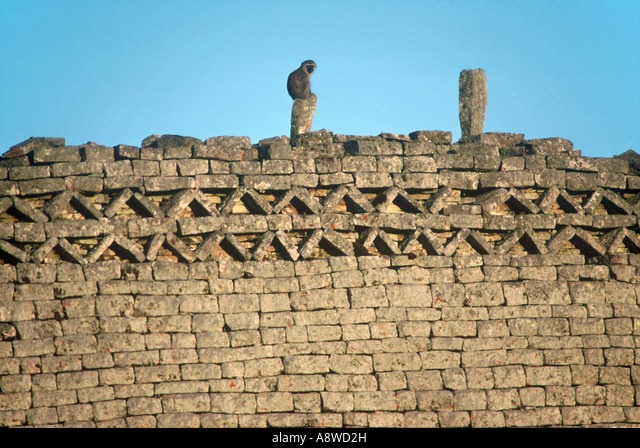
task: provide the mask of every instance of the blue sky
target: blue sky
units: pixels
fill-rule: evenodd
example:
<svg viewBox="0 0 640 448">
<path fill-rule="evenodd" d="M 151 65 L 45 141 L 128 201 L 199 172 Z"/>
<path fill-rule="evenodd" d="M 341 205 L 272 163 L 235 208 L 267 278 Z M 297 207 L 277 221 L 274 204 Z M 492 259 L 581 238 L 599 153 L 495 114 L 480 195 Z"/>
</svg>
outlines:
<svg viewBox="0 0 640 448">
<path fill-rule="evenodd" d="M 318 66 L 312 80 L 312 90 L 319 96 L 313 129 L 326 129 L 341 134 L 376 135 L 382 132 L 408 133 L 417 130 L 450 130 L 458 140 L 458 79 L 460 70 L 483 67 L 487 75 L 489 95 L 485 131 L 525 133 L 526 138 L 565 137 L 587 156 L 612 156 L 633 148 L 640 153 L 640 0 L 437 0 L 349 1 L 101 0 L 1 0 L 0 5 L 0 153 L 31 136 L 65 137 L 72 146 L 90 141 L 105 145 L 138 144 L 150 134 L 182 134 L 203 139 L 221 135 L 251 136 L 252 141 L 288 134 L 291 103 L 286 91 L 286 76 L 306 59 L 314 59 Z"/>
</svg>

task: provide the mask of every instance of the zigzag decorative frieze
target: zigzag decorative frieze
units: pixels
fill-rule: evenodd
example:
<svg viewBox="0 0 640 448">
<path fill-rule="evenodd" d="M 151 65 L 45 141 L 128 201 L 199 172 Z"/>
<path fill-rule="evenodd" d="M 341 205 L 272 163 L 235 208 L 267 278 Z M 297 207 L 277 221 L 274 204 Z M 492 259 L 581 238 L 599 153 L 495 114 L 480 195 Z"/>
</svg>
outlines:
<svg viewBox="0 0 640 448">
<path fill-rule="evenodd" d="M 229 258 L 240 261 L 277 259 L 292 260 L 361 255 L 418 256 L 577 254 L 589 257 L 640 252 L 638 220 L 640 213 L 640 179 L 626 160 L 582 158 L 565 139 L 527 141 L 514 134 L 483 134 L 472 142 L 452 144 L 448 132 L 417 132 L 407 136 L 391 134 L 364 138 L 335 135 L 322 131 L 308 135 L 303 148 L 291 150 L 286 139 L 270 139 L 253 146 L 245 139 L 228 137 L 206 141 L 173 136 L 147 139 L 142 147 L 50 147 L 40 150 L 37 145 L 50 145 L 50 139 L 26 142 L 25 150 L 12 150 L 0 163 L 0 261 L 6 263 L 27 262 L 54 263 L 59 260 L 82 264 L 114 259 L 135 263 L 168 259 L 186 263 Z M 152 146 L 158 138 L 170 146 Z"/>
<path fill-rule="evenodd" d="M 640 242 L 637 236 L 638 209 L 617 192 L 600 188 L 589 194 L 575 195 L 554 186 L 546 190 L 494 188 L 474 196 L 465 191 L 448 187 L 411 191 L 398 187 L 364 191 L 352 185 L 341 185 L 334 188 L 308 188 L 297 186 L 285 191 L 262 193 L 247 187 L 224 190 L 183 189 L 168 195 L 145 194 L 130 188 L 106 195 L 91 195 L 67 190 L 50 196 L 23 198 L 11 196 L 0 199 L 3 228 L 7 228 L 0 243 L 0 255 L 5 262 L 45 262 L 57 259 L 84 264 L 112 257 L 135 263 L 173 257 L 184 262 L 211 260 L 222 256 L 242 261 L 275 258 L 293 260 L 325 256 L 342 256 L 372 254 L 397 255 L 406 254 L 451 256 L 464 253 L 491 254 L 512 254 L 579 253 L 588 256 L 622 253 L 640 253 Z"/>
</svg>

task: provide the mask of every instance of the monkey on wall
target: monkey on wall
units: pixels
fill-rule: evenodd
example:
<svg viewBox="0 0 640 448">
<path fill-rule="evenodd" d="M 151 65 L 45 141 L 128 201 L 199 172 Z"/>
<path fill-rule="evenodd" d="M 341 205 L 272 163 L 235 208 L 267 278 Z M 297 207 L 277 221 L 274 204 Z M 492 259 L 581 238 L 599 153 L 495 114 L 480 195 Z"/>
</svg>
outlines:
<svg viewBox="0 0 640 448">
<path fill-rule="evenodd" d="M 302 99 L 307 98 L 312 95 L 311 91 L 310 78 L 316 67 L 314 60 L 307 60 L 302 63 L 300 67 L 289 75 L 287 83 L 287 90 L 292 99 Z"/>
</svg>

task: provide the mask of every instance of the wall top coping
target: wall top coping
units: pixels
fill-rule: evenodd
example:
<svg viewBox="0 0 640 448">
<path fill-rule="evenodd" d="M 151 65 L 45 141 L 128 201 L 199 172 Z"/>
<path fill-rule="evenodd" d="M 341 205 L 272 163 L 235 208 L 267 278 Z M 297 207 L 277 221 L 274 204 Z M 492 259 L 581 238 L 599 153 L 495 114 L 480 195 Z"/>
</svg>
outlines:
<svg viewBox="0 0 640 448">
<path fill-rule="evenodd" d="M 217 136 L 203 140 L 193 137 L 173 135 L 151 135 L 143 140 L 140 147 L 126 145 L 104 146 L 91 142 L 73 146 L 66 146 L 65 138 L 33 137 L 11 147 L 0 159 L 0 167 L 45 165 L 64 162 L 105 162 L 123 160 L 207 159 L 225 161 L 292 160 L 310 158 L 338 158 L 353 156 L 400 156 L 404 157 L 446 155 L 510 157 L 541 155 L 548 158 L 582 160 L 596 163 L 598 169 L 584 165 L 563 166 L 557 163 L 553 168 L 581 171 L 597 171 L 628 172 L 629 165 L 636 170 L 640 168 L 640 155 L 632 150 L 613 158 L 595 158 L 582 156 L 580 150 L 575 150 L 571 141 L 560 137 L 531 139 L 527 140 L 522 133 L 485 133 L 471 136 L 463 141 L 452 142 L 452 133 L 448 131 L 416 131 L 407 135 L 382 132 L 379 136 L 362 136 L 335 134 L 325 129 L 302 135 L 302 146 L 291 148 L 290 139 L 284 136 L 264 139 L 253 145 L 249 137 L 237 136 Z"/>
</svg>

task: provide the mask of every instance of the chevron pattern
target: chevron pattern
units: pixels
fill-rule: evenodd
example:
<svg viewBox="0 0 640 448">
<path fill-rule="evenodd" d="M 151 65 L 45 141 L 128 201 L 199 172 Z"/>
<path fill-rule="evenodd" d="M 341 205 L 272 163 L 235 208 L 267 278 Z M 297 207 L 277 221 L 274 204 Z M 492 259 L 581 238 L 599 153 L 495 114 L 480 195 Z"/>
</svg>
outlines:
<svg viewBox="0 0 640 448">
<path fill-rule="evenodd" d="M 261 193 L 245 186 L 229 190 L 184 189 L 173 194 L 147 194 L 127 188 L 110 194 L 85 194 L 68 190 L 52 195 L 27 197 L 8 196 L 0 199 L 0 257 L 5 263 L 26 262 L 46 263 L 61 260 L 82 264 L 112 259 L 126 260 L 132 263 L 165 259 L 189 263 L 224 258 L 242 261 L 272 259 L 298 260 L 335 256 L 373 255 L 450 256 L 465 254 L 495 255 L 562 254 L 582 254 L 589 257 L 626 253 L 640 253 L 638 218 L 640 211 L 639 197 L 624 197 L 616 191 L 600 188 L 588 194 L 576 194 L 554 187 L 545 190 L 502 188 L 479 192 L 457 190 L 447 187 L 428 190 L 406 190 L 395 186 L 385 189 L 359 189 L 352 185 L 342 185 L 335 188 L 293 188 L 289 190 Z"/>
</svg>

